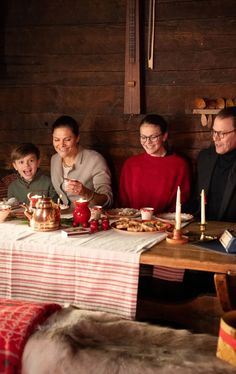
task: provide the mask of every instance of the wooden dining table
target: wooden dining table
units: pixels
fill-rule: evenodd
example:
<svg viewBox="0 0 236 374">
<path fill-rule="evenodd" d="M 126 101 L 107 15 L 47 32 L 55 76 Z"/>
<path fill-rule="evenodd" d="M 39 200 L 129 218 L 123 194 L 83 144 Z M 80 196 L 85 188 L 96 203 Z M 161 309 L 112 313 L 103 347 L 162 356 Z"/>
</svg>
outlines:
<svg viewBox="0 0 236 374">
<path fill-rule="evenodd" d="M 157 265 L 214 273 L 214 278 L 216 293 L 222 307 L 223 311 L 227 311 L 236 307 L 236 294 L 233 295 L 232 289 L 236 281 L 236 255 L 226 253 L 226 251 L 223 253 L 201 247 L 208 241 L 200 241 L 200 226 L 198 222 L 192 222 L 183 229 L 183 234 L 189 238 L 188 242 L 184 244 L 169 243 L 165 240 L 155 245 L 150 249 L 142 253 L 140 257 L 140 263 L 148 265 Z M 210 237 L 219 237 L 227 229 L 236 231 L 236 223 L 213 221 L 209 221 L 206 226 L 206 235 L 210 240 Z"/>
<path fill-rule="evenodd" d="M 75 238 L 62 238 L 60 230 L 51 232 L 33 232 L 29 226 L 15 220 L 0 224 L 0 297 L 50 302 L 71 303 L 84 308 L 115 312 L 127 318 L 133 318 L 138 316 L 137 310 L 139 302 L 138 297 L 139 270 L 140 264 L 155 265 L 184 269 L 196 270 L 215 273 L 215 280 L 217 296 L 224 311 L 233 309 L 236 304 L 231 289 L 236 278 L 236 256 L 212 251 L 198 247 L 193 243 L 193 239 L 200 238 L 199 223 L 193 222 L 183 228 L 183 233 L 191 239 L 185 244 L 173 244 L 167 243 L 164 233 L 160 233 L 156 236 L 147 234 L 145 237 L 137 235 L 129 235 L 112 230 Z M 236 230 L 236 224 L 219 222 L 208 222 L 206 230 L 207 235 L 218 236 L 227 228 Z"/>
</svg>

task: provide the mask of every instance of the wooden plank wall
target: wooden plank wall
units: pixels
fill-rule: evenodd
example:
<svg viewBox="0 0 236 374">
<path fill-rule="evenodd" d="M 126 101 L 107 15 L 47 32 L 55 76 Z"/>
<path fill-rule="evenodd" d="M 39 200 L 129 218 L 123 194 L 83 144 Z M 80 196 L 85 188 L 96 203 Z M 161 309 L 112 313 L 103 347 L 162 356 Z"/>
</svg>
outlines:
<svg viewBox="0 0 236 374">
<path fill-rule="evenodd" d="M 52 152 L 50 124 L 61 114 L 73 115 L 81 124 L 81 141 L 86 146 L 100 151 L 106 158 L 112 170 L 114 187 L 116 188 L 121 165 L 125 159 L 141 150 L 138 138 L 138 124 L 142 115 L 123 115 L 124 85 L 125 22 L 126 6 L 125 0 L 20 0 L 2 0 L 0 7 L 1 30 L 0 41 L 0 167 L 9 168 L 9 154 L 12 147 L 19 142 L 31 141 L 39 145 L 42 153 L 42 167 L 48 170 Z M 170 143 L 174 149 L 190 158 L 194 162 L 200 149 L 210 144 L 209 129 L 201 127 L 199 115 L 192 115 L 193 99 L 198 96 L 212 98 L 223 97 L 236 98 L 236 9 L 234 0 L 156 0 L 154 71 L 147 70 L 147 36 L 148 0 L 141 0 L 142 36 L 142 91 L 143 113 L 155 112 L 164 115 L 169 123 Z"/>
</svg>

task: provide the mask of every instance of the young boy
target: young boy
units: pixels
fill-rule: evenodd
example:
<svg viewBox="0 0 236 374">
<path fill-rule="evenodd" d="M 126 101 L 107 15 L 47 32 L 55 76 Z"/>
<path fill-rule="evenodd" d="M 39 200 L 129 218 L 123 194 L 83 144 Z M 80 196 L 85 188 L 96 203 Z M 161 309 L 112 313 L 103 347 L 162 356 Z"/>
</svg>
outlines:
<svg viewBox="0 0 236 374">
<path fill-rule="evenodd" d="M 8 190 L 8 199 L 12 197 L 16 198 L 20 203 L 24 203 L 28 204 L 29 200 L 27 196 L 30 193 L 37 195 L 43 196 L 50 197 L 56 202 L 58 197 L 53 187 L 50 177 L 43 174 L 39 168 L 40 162 L 40 151 L 34 144 L 30 143 L 22 143 L 13 150 L 11 154 L 11 160 L 14 168 L 17 172 L 17 179 L 10 183 Z"/>
</svg>

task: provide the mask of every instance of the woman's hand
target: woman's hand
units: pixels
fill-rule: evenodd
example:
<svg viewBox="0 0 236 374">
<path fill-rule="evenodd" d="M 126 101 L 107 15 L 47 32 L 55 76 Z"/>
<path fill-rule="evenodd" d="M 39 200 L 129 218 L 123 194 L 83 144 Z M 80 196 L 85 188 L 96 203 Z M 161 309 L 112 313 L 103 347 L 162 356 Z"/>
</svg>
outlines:
<svg viewBox="0 0 236 374">
<path fill-rule="evenodd" d="M 91 190 L 87 188 L 79 181 L 74 179 L 64 178 L 65 190 L 70 193 L 76 195 L 78 195 L 86 200 L 90 201 L 94 204 L 103 206 L 106 202 L 107 201 L 107 197 L 105 194 L 101 194 Z"/>
<path fill-rule="evenodd" d="M 75 195 L 79 195 L 85 198 L 86 199 L 90 199 L 93 193 L 93 192 L 88 189 L 79 181 L 74 179 L 64 178 L 65 188 L 66 191 L 70 193 Z"/>
</svg>

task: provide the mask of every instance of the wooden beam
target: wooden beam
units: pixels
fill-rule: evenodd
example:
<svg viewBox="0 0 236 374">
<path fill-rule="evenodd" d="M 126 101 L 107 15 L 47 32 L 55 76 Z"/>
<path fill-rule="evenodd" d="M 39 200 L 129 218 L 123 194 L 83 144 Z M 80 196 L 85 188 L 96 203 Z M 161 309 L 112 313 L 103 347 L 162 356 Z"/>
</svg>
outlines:
<svg viewBox="0 0 236 374">
<path fill-rule="evenodd" d="M 129 114 L 140 114 L 141 110 L 140 97 L 140 14 L 140 7 L 139 0 L 127 0 L 126 19 L 125 57 L 125 71 L 124 94 L 124 113 Z"/>
</svg>

